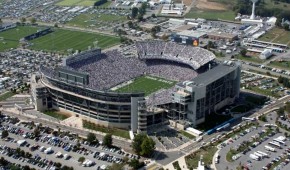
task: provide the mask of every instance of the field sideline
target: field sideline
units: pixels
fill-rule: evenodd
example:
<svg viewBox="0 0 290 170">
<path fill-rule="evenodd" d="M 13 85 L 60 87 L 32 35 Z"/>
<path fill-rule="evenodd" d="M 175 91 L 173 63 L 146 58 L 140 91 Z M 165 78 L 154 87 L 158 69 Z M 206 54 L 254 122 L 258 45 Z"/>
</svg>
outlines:
<svg viewBox="0 0 290 170">
<path fill-rule="evenodd" d="M 167 80 L 162 78 L 150 76 L 143 76 L 136 78 L 133 82 L 116 90 L 116 91 L 121 92 L 144 92 L 146 96 L 154 92 L 164 88 L 165 89 L 167 89 L 175 85 L 176 83 L 175 81 Z"/>
</svg>

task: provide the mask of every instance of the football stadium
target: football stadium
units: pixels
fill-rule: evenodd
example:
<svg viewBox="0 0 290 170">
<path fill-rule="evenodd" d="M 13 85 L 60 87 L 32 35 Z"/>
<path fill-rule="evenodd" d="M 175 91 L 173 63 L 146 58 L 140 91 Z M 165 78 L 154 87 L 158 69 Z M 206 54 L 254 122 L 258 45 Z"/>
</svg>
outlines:
<svg viewBox="0 0 290 170">
<path fill-rule="evenodd" d="M 173 121 L 193 127 L 200 123 L 204 122 L 205 116 L 224 106 L 233 102 L 239 96 L 240 78 L 240 73 L 241 67 L 239 63 L 228 61 L 230 62 L 218 63 L 215 60 L 215 55 L 211 52 L 202 48 L 182 45 L 173 42 L 155 41 L 135 42 L 135 48 L 136 56 L 130 57 L 123 55 L 119 50 L 112 50 L 103 53 L 100 49 L 94 49 L 71 56 L 64 59 L 62 65 L 55 68 L 49 68 L 42 65 L 38 74 L 33 75 L 31 81 L 32 93 L 32 97 L 36 110 L 43 111 L 50 109 L 56 109 L 61 111 L 65 111 L 103 126 L 119 128 L 130 130 L 134 132 L 146 132 L 149 128 L 169 123 L 169 121 Z"/>
</svg>

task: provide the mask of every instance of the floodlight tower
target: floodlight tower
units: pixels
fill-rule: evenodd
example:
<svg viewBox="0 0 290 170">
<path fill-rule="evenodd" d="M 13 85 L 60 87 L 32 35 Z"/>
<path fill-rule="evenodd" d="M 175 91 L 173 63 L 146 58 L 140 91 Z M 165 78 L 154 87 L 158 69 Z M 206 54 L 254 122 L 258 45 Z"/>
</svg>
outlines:
<svg viewBox="0 0 290 170">
<path fill-rule="evenodd" d="M 253 4 L 252 7 L 252 13 L 250 17 L 251 20 L 254 20 L 255 18 L 255 3 L 259 0 L 251 0 Z"/>
</svg>

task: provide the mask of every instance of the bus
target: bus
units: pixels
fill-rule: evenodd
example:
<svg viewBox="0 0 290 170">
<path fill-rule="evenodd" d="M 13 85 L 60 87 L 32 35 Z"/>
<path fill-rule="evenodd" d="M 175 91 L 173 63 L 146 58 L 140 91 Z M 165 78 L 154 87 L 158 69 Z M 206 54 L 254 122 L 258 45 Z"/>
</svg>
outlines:
<svg viewBox="0 0 290 170">
<path fill-rule="evenodd" d="M 273 142 L 269 142 L 268 144 L 277 148 L 281 148 L 281 145 L 279 143 L 272 141 Z"/>
<path fill-rule="evenodd" d="M 272 140 L 278 143 L 286 146 L 285 142 L 282 141 L 277 139 L 274 139 Z"/>
</svg>

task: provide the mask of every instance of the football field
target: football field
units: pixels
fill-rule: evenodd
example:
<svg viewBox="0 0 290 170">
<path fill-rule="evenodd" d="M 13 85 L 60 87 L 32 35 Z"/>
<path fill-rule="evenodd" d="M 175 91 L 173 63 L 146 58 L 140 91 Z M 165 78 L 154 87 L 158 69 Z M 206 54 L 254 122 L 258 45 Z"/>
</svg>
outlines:
<svg viewBox="0 0 290 170">
<path fill-rule="evenodd" d="M 97 46 L 103 49 L 117 44 L 120 43 L 120 39 L 117 37 L 110 36 L 101 34 L 89 33 L 84 32 L 67 30 L 61 29 L 55 29 L 55 31 L 51 33 L 46 35 L 30 41 L 32 44 L 29 48 L 36 50 L 53 51 L 66 53 L 68 49 L 84 51 L 88 49 L 88 46 L 94 47 L 94 42 L 98 41 L 97 42 Z"/>
<path fill-rule="evenodd" d="M 137 78 L 131 83 L 116 90 L 116 91 L 121 92 L 144 92 L 146 96 L 154 92 L 164 88 L 165 89 L 167 89 L 175 85 L 176 83 L 175 81 L 167 80 L 162 78 L 150 76 L 143 76 Z"/>
<path fill-rule="evenodd" d="M 57 4 L 57 5 L 62 6 L 93 6 L 94 4 L 97 0 L 63 0 L 58 3 Z"/>
<path fill-rule="evenodd" d="M 3 51 L 7 49 L 13 48 L 17 48 L 19 44 L 19 40 L 24 37 L 33 33 L 36 33 L 40 28 L 41 27 L 23 26 L 18 26 L 18 27 L 1 32 L 0 33 L 0 51 Z"/>
</svg>

